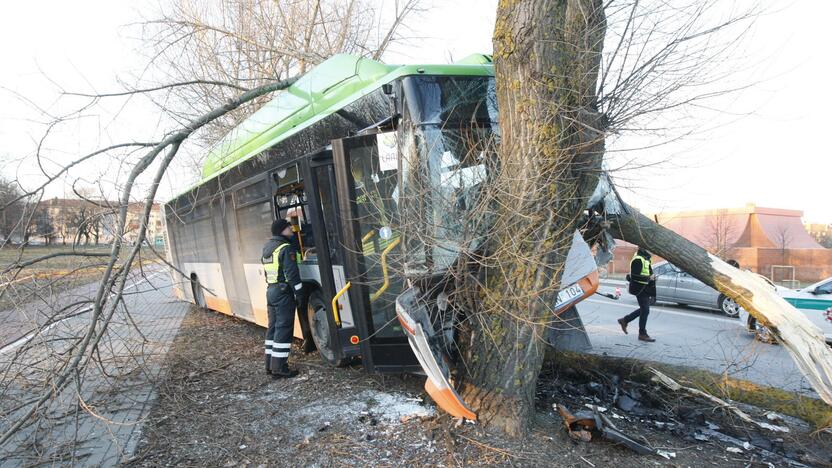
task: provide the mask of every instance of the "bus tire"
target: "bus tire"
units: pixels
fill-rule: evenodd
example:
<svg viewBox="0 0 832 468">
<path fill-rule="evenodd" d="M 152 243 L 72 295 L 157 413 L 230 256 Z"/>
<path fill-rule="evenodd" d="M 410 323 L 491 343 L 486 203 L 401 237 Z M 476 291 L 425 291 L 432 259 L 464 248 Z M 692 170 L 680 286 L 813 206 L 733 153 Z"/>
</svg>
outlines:
<svg viewBox="0 0 832 468">
<path fill-rule="evenodd" d="M 298 305 L 298 311 L 297 318 L 299 322 L 302 334 L 303 341 L 300 349 L 306 354 L 314 352 L 317 348 L 310 328 L 309 315 L 307 312 L 309 301 L 309 297 L 311 292 L 317 289 L 317 285 L 303 283 L 304 293 L 300 298 Z"/>
<path fill-rule="evenodd" d="M 312 338 L 316 346 L 323 361 L 333 366 L 340 367 L 347 364 L 347 360 L 343 358 L 338 358 L 338 352 L 333 347 L 333 343 L 331 343 L 331 338 L 329 322 L 327 318 L 328 311 L 322 295 L 320 291 L 316 289 L 310 293 L 307 308 L 307 317 Z"/>
</svg>

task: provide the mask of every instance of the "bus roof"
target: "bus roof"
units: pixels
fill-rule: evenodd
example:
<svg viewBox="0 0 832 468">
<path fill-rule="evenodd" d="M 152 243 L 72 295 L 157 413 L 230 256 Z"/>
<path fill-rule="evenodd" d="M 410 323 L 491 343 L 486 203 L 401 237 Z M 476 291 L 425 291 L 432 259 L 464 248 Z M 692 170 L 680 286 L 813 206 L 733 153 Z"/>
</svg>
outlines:
<svg viewBox="0 0 832 468">
<path fill-rule="evenodd" d="M 199 184 L 230 169 L 364 96 L 401 76 L 422 74 L 431 75 L 482 76 L 494 75 L 491 56 L 480 54 L 471 55 L 453 64 L 439 65 L 390 65 L 348 54 L 338 54 L 321 63 L 237 126 L 211 148 L 203 168 L 202 179 Z"/>
</svg>

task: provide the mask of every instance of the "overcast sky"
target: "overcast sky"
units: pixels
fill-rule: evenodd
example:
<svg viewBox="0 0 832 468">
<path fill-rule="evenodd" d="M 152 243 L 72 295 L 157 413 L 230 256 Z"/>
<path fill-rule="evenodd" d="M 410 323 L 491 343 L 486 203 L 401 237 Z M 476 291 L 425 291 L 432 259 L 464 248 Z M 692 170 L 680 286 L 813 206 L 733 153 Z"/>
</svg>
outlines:
<svg viewBox="0 0 832 468">
<path fill-rule="evenodd" d="M 702 128 L 687 139 L 651 149 L 627 153 L 635 163 L 619 172 L 619 183 L 630 188 L 622 194 L 633 204 L 648 212 L 741 206 L 751 201 L 761 206 L 804 210 L 806 221 L 832 223 L 832 156 L 825 138 L 831 120 L 832 98 L 824 85 L 829 72 L 828 21 L 832 14 L 832 2 L 797 0 L 768 3 L 769 12 L 757 19 L 746 48 L 747 56 L 734 82 L 757 83 L 749 89 L 709 103 L 712 108 L 701 113 Z M 107 91 L 119 88 L 117 78 L 141 74 L 143 61 L 136 53 L 135 31 L 123 26 L 139 20 L 135 2 L 89 0 L 81 2 L 49 1 L 11 2 L 5 5 L 0 20 L 0 150 L 0 155 L 16 159 L 32 153 L 45 121 L 33 109 L 34 104 L 54 114 L 65 108 L 57 99 L 56 83 L 67 89 Z M 495 0 L 469 0 L 450 2 L 436 1 L 417 23 L 411 34 L 419 39 L 397 47 L 384 58 L 389 63 L 448 62 L 475 52 L 490 53 Z M 110 103 L 103 109 L 88 113 L 84 121 L 60 130 L 49 153 L 57 165 L 82 152 L 112 142 L 158 134 L 166 125 L 146 102 Z M 115 162 L 97 165 L 73 176 L 88 180 L 110 176 L 121 169 Z M 34 173 L 32 166 L 13 165 L 2 168 L 5 175 L 31 177 Z M 643 146 L 646 141 L 623 136 L 612 143 L 612 150 Z M 650 169 L 632 170 L 640 161 L 668 160 Z M 162 196 L 181 189 L 181 184 L 168 180 Z"/>
</svg>

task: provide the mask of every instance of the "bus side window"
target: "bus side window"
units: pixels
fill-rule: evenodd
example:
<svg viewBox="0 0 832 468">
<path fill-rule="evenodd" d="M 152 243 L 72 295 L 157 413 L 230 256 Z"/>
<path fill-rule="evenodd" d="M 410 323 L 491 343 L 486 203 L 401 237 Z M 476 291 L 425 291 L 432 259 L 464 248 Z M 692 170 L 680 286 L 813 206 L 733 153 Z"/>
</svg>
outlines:
<svg viewBox="0 0 832 468">
<path fill-rule="evenodd" d="M 234 195 L 235 213 L 238 229 L 239 238 L 243 240 L 240 244 L 240 254 L 245 262 L 254 263 L 259 263 L 261 254 L 262 242 L 270 236 L 270 229 L 272 221 L 271 205 L 268 198 L 269 190 L 264 179 L 235 191 Z"/>
</svg>

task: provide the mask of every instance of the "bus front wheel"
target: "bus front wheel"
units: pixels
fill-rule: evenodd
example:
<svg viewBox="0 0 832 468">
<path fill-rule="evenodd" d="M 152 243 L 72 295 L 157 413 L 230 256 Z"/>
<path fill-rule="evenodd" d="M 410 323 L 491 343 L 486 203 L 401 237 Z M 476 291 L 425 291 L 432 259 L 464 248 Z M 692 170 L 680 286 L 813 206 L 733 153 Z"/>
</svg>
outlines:
<svg viewBox="0 0 832 468">
<path fill-rule="evenodd" d="M 310 294 L 307 309 L 307 315 L 312 338 L 318 350 L 323 361 L 331 365 L 340 367 L 347 363 L 346 359 L 338 358 L 338 354 L 332 341 L 330 330 L 330 325 L 327 316 L 328 312 L 320 290 L 315 290 Z"/>
</svg>

